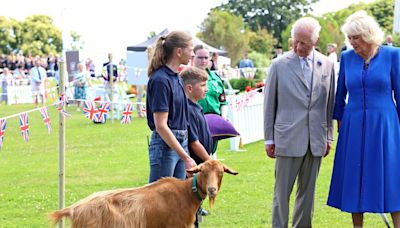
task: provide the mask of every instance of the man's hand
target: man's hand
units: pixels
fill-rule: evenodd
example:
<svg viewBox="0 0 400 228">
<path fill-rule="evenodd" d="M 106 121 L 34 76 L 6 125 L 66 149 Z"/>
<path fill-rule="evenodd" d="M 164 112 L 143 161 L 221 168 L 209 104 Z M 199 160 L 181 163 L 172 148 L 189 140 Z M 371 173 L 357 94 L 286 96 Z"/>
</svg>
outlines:
<svg viewBox="0 0 400 228">
<path fill-rule="evenodd" d="M 271 158 L 276 158 L 275 153 L 275 144 L 266 144 L 265 147 L 266 155 Z"/>
<path fill-rule="evenodd" d="M 328 156 L 332 145 L 329 141 L 327 144 L 326 151 L 324 155 L 324 157 Z"/>
</svg>

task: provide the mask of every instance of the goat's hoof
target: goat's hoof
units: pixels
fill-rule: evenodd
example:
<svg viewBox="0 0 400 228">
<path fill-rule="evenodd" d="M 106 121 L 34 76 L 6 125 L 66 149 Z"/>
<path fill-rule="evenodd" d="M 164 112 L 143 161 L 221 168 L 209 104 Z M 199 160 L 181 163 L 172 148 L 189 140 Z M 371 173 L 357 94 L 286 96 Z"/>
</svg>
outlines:
<svg viewBox="0 0 400 228">
<path fill-rule="evenodd" d="M 207 216 L 209 214 L 208 211 L 202 208 L 201 209 L 201 215 L 203 216 Z"/>
</svg>

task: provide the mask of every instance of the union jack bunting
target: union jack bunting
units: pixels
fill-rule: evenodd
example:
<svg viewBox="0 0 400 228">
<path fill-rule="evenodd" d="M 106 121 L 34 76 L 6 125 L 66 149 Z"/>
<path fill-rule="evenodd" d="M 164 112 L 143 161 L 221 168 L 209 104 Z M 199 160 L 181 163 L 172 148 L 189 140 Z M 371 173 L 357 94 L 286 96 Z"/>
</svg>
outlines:
<svg viewBox="0 0 400 228">
<path fill-rule="evenodd" d="M 0 148 L 1 150 L 4 141 L 4 137 L 6 126 L 6 119 L 0 119 Z"/>
<path fill-rule="evenodd" d="M 48 129 L 48 133 L 50 134 L 52 130 L 51 123 L 47 108 L 46 107 L 42 107 L 40 110 L 41 115 L 43 119 L 43 121 L 47 128 Z"/>
<path fill-rule="evenodd" d="M 142 118 L 145 117 L 146 117 L 146 106 L 143 104 L 139 104 L 138 107 L 138 116 Z"/>
<path fill-rule="evenodd" d="M 64 106 L 64 103 L 67 102 L 68 104 L 67 96 L 66 98 L 65 94 L 61 94 L 59 98 L 60 106 Z"/>
<path fill-rule="evenodd" d="M 61 94 L 59 97 L 59 101 L 54 103 L 54 106 L 58 109 L 61 107 L 63 107 L 65 102 L 66 102 L 66 98 L 65 94 Z"/>
<path fill-rule="evenodd" d="M 83 112 L 85 116 L 86 117 L 90 119 L 90 120 L 94 120 L 95 119 L 95 115 L 99 112 L 98 111 L 95 106 L 94 102 L 89 101 L 85 101 L 84 104 Z"/>
<path fill-rule="evenodd" d="M 20 116 L 20 127 L 21 133 L 23 137 L 25 142 L 27 142 L 29 138 L 29 129 L 28 118 L 28 114 L 26 113 L 22 113 Z"/>
<path fill-rule="evenodd" d="M 102 103 L 98 109 L 98 112 L 99 113 L 95 114 L 95 121 L 99 123 L 104 123 L 106 120 L 108 113 L 109 107 L 109 103 L 105 102 L 107 103 Z"/>
<path fill-rule="evenodd" d="M 69 117 L 72 115 L 70 114 L 63 109 L 64 105 L 67 101 L 68 104 L 68 101 L 65 95 L 66 94 L 61 94 L 59 98 L 59 102 L 58 103 L 54 103 L 54 105 L 57 109 L 59 112 L 60 113 L 65 117 Z"/>
<path fill-rule="evenodd" d="M 71 117 L 71 114 L 67 112 L 64 110 L 59 110 L 61 114 L 65 117 Z"/>
<path fill-rule="evenodd" d="M 125 107 L 123 112 L 122 113 L 122 117 L 121 122 L 122 124 L 126 124 L 131 123 L 132 117 L 132 111 L 133 109 L 132 104 L 127 103 Z"/>
</svg>

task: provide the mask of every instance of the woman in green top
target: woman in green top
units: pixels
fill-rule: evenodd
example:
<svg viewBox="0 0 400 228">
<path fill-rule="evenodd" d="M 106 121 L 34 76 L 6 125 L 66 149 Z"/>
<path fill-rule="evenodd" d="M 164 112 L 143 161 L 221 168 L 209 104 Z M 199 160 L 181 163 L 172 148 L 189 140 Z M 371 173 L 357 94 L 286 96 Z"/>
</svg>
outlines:
<svg viewBox="0 0 400 228">
<path fill-rule="evenodd" d="M 227 103 L 224 90 L 224 85 L 222 80 L 214 71 L 210 71 L 208 67 L 210 62 L 209 61 L 210 56 L 209 51 L 205 46 L 201 45 L 196 45 L 194 49 L 195 55 L 193 59 L 193 63 L 195 67 L 205 70 L 208 74 L 208 78 L 207 85 L 208 91 L 205 98 L 199 101 L 199 103 L 203 109 L 204 114 L 208 114 L 211 113 L 216 114 L 221 116 L 225 119 L 227 119 Z"/>
</svg>

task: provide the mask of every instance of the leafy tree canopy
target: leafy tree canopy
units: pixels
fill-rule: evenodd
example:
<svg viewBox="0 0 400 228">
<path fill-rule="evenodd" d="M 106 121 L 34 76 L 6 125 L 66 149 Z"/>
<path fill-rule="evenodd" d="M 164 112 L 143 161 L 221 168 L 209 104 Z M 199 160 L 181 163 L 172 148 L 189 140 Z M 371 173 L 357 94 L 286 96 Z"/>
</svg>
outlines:
<svg viewBox="0 0 400 228">
<path fill-rule="evenodd" d="M 237 16 L 230 13 L 218 10 L 214 10 L 209 13 L 208 17 L 204 20 L 200 28 L 201 31 L 198 35 L 198 37 L 213 46 L 224 49 L 226 50 L 233 63 L 238 62 L 244 51 L 248 49 L 248 38 L 245 34 L 245 27 L 241 16 Z"/>
<path fill-rule="evenodd" d="M 250 26 L 251 30 L 255 31 L 260 28 L 264 28 L 271 32 L 276 39 L 280 42 L 282 41 L 281 32 L 284 31 L 289 24 L 307 13 L 311 10 L 311 4 L 316 2 L 319 0 L 248 0 L 229 0 L 229 2 L 218 7 L 219 10 L 230 12 L 236 15 L 240 15 L 244 20 L 246 24 Z"/>
<path fill-rule="evenodd" d="M 320 38 L 318 46 L 322 53 L 326 53 L 326 47 L 328 43 L 336 43 L 338 46 L 338 55 L 340 51 L 340 48 L 344 46 L 344 42 L 345 38 L 343 33 L 340 31 L 341 27 L 345 22 L 348 16 L 359 10 L 365 10 L 369 15 L 373 16 L 380 26 L 385 33 L 391 34 L 393 25 L 394 0 L 378 0 L 368 4 L 363 3 L 353 4 L 347 8 L 334 12 L 324 14 L 322 17 L 316 17 L 320 24 L 322 28 L 320 34 Z M 284 47 L 287 47 L 287 39 L 291 36 L 290 32 L 293 22 L 285 29 L 285 30 L 282 34 L 283 39 Z M 395 35 L 395 42 L 397 38 Z"/>
<path fill-rule="evenodd" d="M 72 39 L 71 44 L 71 49 L 77 51 L 83 49 L 84 44 L 85 42 L 81 40 L 81 35 L 74 31 L 71 31 L 70 35 Z"/>
<path fill-rule="evenodd" d="M 8 19 L 6 17 L 0 16 L 0 53 L 9 54 L 13 52 L 21 52 L 26 56 L 29 52 L 33 55 L 53 54 L 62 52 L 62 35 L 61 30 L 54 25 L 52 18 L 46 15 L 32 15 L 22 21 L 18 21 L 12 18 Z M 80 41 L 81 36 L 75 32 L 71 32 L 70 36 L 72 37 L 71 48 L 76 50 L 84 48 L 83 47 L 84 42 Z"/>
</svg>

